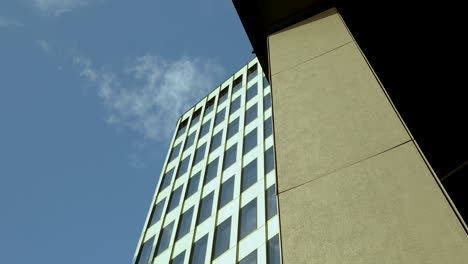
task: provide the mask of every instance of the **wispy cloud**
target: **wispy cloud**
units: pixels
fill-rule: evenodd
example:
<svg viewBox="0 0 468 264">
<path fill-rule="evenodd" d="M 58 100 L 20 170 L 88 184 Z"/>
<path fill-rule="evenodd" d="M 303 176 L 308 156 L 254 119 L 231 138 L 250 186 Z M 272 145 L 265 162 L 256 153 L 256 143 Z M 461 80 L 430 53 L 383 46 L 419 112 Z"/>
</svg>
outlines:
<svg viewBox="0 0 468 264">
<path fill-rule="evenodd" d="M 24 25 L 20 22 L 14 19 L 9 18 L 1 16 L 0 17 L 0 28 L 5 27 L 17 27 L 22 26 Z"/>
<path fill-rule="evenodd" d="M 97 94 L 102 100 L 107 109 L 107 122 L 113 125 L 127 127 L 137 132 L 147 139 L 163 142 L 167 140 L 173 131 L 177 120 L 181 114 L 209 92 L 217 86 L 216 82 L 224 73 L 222 67 L 213 61 L 199 58 L 182 57 L 174 61 L 169 61 L 161 57 L 152 55 L 146 55 L 134 59 L 124 67 L 121 74 L 96 68 L 88 58 L 82 57 L 75 57 L 73 62 L 81 67 L 81 76 L 87 79 L 97 87 Z"/>
<path fill-rule="evenodd" d="M 32 0 L 33 3 L 35 7 L 39 9 L 42 13 L 58 16 L 62 14 L 73 10 L 74 9 L 88 4 L 87 0 L 36 0 Z"/>
<path fill-rule="evenodd" d="M 51 45 L 48 41 L 44 40 L 37 40 L 36 42 L 39 47 L 43 52 L 48 53 L 51 51 Z"/>
</svg>

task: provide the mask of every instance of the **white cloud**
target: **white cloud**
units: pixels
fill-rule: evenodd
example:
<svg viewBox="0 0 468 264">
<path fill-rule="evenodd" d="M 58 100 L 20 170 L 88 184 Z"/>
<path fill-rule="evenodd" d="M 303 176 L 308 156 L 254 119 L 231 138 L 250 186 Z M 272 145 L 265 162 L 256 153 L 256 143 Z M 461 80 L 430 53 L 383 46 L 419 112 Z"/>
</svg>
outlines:
<svg viewBox="0 0 468 264">
<path fill-rule="evenodd" d="M 127 127 L 141 134 L 146 139 L 165 141 L 171 136 L 175 128 L 176 122 L 180 115 L 217 86 L 216 81 L 224 74 L 224 70 L 217 64 L 212 61 L 199 58 L 182 57 L 174 61 L 170 61 L 154 55 L 147 55 L 137 58 L 124 68 L 123 74 L 117 74 L 113 72 L 96 69 L 88 58 L 80 57 L 74 57 L 74 63 L 82 67 L 81 75 L 97 86 L 97 94 L 102 100 L 107 109 L 107 122 L 114 125 Z M 123 83 L 129 84 L 124 87 Z"/>
<path fill-rule="evenodd" d="M 37 40 L 36 42 L 43 52 L 47 53 L 51 51 L 51 45 L 48 41 L 44 40 Z"/>
<path fill-rule="evenodd" d="M 83 6 L 88 4 L 88 2 L 84 0 L 32 0 L 34 6 L 44 13 L 48 14 L 52 14 L 58 16 L 66 12 L 68 12 L 78 7 Z"/>
<path fill-rule="evenodd" d="M 0 16 L 0 28 L 5 27 L 10 27 L 17 26 L 15 27 L 22 26 L 24 25 L 20 22 L 16 20 L 5 17 Z"/>
</svg>

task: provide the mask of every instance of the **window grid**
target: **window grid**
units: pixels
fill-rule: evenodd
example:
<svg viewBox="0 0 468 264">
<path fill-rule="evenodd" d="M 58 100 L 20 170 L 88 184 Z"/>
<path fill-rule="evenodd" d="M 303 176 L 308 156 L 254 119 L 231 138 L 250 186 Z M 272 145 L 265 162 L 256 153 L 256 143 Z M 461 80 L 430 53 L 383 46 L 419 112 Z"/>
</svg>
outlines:
<svg viewBox="0 0 468 264">
<path fill-rule="evenodd" d="M 226 207 L 232 206 L 238 210 L 245 206 L 246 202 L 241 202 L 241 197 L 248 195 L 243 195 L 240 186 L 242 173 L 237 171 L 247 164 L 245 161 L 250 154 L 243 156 L 243 141 L 245 133 L 245 113 L 247 109 L 247 102 L 244 101 L 238 109 L 232 114 L 230 110 L 231 104 L 222 104 L 218 102 L 220 89 L 228 86 L 228 89 L 225 101 L 231 102 L 233 97 L 231 89 L 233 80 L 240 78 L 242 81 L 241 88 L 235 91 L 235 99 L 239 98 L 239 92 L 242 100 L 246 99 L 247 85 L 247 69 L 252 67 L 255 64 L 258 68 L 258 72 L 262 72 L 259 64 L 255 59 L 242 69 L 233 77 L 216 89 L 216 95 L 212 110 L 207 114 L 209 118 L 205 118 L 204 108 L 208 98 L 212 99 L 214 93 L 212 93 L 179 120 L 191 120 L 194 110 L 202 110 L 197 122 L 198 126 L 193 127 L 187 123 L 185 130 L 182 135 L 177 135 L 178 131 L 175 134 L 171 146 L 179 144 L 185 147 L 185 141 L 189 134 L 200 132 L 201 126 L 210 118 L 210 127 L 208 132 L 201 138 L 195 135 L 195 141 L 192 145 L 199 146 L 206 144 L 204 157 L 199 163 L 194 165 L 190 164 L 186 172 L 178 179 L 173 175 L 168 187 L 155 195 L 155 200 L 153 204 L 169 197 L 172 192 L 177 188 L 183 188 L 181 200 L 176 208 L 171 214 L 175 211 L 180 212 L 176 218 L 166 219 L 167 213 L 165 207 L 159 222 L 159 228 L 152 229 L 152 234 L 148 234 L 149 226 L 142 236 L 142 240 L 157 239 L 161 233 L 163 226 L 170 222 L 174 221 L 173 230 L 178 230 L 177 223 L 179 223 L 182 212 L 188 209 L 184 207 L 188 200 L 197 200 L 194 204 L 192 219 L 198 218 L 198 213 L 201 200 L 209 194 L 205 189 L 210 184 L 204 185 L 202 180 L 208 164 L 215 159 L 219 157 L 218 174 L 212 182 L 216 182 L 216 186 L 210 186 L 208 191 L 214 190 L 211 212 L 211 216 L 206 219 L 214 218 L 207 230 L 195 230 L 196 223 L 192 222 L 192 227 L 188 234 L 183 237 L 190 236 L 191 240 L 185 239 L 185 247 L 181 250 L 179 245 L 174 244 L 175 235 L 174 233 L 169 244 L 170 252 L 168 255 L 163 252 L 156 259 L 153 251 L 151 258 L 155 260 L 155 263 L 166 263 L 177 257 L 181 252 L 185 252 L 185 264 L 188 258 L 192 255 L 191 250 L 194 244 L 201 238 L 208 234 L 208 243 L 205 261 L 215 261 L 212 263 L 217 263 L 223 259 L 224 254 L 229 254 L 230 250 L 236 252 L 236 247 L 239 247 L 239 238 L 235 231 L 239 226 L 239 219 L 233 219 L 241 217 L 239 213 L 229 215 L 232 219 L 231 242 L 234 238 L 236 243 L 230 243 L 230 248 L 215 259 L 211 259 L 215 230 L 215 228 L 228 218 L 220 215 L 221 208 L 218 209 L 218 204 L 221 186 L 225 178 L 236 177 L 234 194 L 233 200 L 237 200 L 237 203 L 227 203 Z M 249 127 L 255 126 L 258 136 L 257 148 L 255 148 L 250 152 L 262 152 L 257 158 L 258 179 L 252 186 L 262 185 L 262 191 L 255 194 L 248 202 L 256 198 L 257 206 L 257 229 L 243 238 L 243 240 L 251 239 L 257 231 L 263 231 L 265 234 L 261 243 L 265 244 L 269 240 L 266 237 L 278 236 L 279 224 L 279 219 L 273 217 L 270 221 L 276 221 L 277 228 L 273 228 L 272 233 L 270 233 L 265 216 L 261 220 L 260 214 L 266 215 L 266 212 L 260 212 L 260 209 L 266 209 L 266 191 L 274 182 L 275 177 L 270 177 L 273 181 L 267 180 L 266 173 L 263 172 L 263 166 L 258 166 L 264 163 L 264 151 L 266 151 L 264 135 L 264 120 L 266 120 L 266 109 L 264 112 L 264 96 L 271 96 L 269 85 L 264 83 L 264 79 L 261 74 L 259 78 L 255 77 L 248 81 L 250 86 L 257 81 L 257 87 L 264 87 L 264 89 L 258 89 L 257 96 L 252 97 L 249 101 L 249 106 L 255 103 L 258 110 L 257 117 L 250 122 Z M 193 175 L 195 165 L 197 167 L 196 171 L 201 173 L 196 194 L 186 198 L 185 196 L 189 178 Z M 238 147 L 237 151 L 238 157 L 232 166 L 223 171 L 223 166 L 225 151 L 236 143 Z M 166 160 L 165 168 L 177 170 L 180 161 L 189 156 L 195 157 L 196 148 L 189 148 L 191 154 L 186 155 L 184 147 L 170 165 Z M 239 119 L 239 125 L 238 132 L 229 139 L 227 138 L 228 124 L 238 117 Z M 223 134 L 221 145 L 211 152 L 211 142 L 213 135 L 219 132 Z M 219 110 L 218 105 L 225 109 L 225 118 L 215 128 L 215 115 Z M 261 244 L 257 243 L 253 243 L 253 248 L 247 249 L 251 252 L 260 248 Z M 234 254 L 235 262 L 240 262 L 240 254 Z M 259 262 L 262 257 L 266 258 L 266 253 L 259 255 Z M 236 142 L 228 146 L 228 141 Z M 176 246 L 180 248 L 175 251 Z M 156 190 L 159 190 L 159 183 Z M 140 250 L 139 246 L 136 252 Z M 237 169 L 236 173 L 232 172 Z M 139 243 L 143 244 L 144 240 Z M 160 243 L 155 241 L 154 244 Z M 259 204 L 263 202 L 263 206 Z"/>
</svg>

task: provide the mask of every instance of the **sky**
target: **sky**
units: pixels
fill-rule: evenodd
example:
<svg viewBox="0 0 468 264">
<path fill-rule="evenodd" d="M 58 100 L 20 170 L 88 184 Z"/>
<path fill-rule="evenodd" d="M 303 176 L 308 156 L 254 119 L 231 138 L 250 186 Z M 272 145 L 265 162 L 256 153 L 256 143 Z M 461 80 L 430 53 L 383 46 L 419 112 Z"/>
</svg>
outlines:
<svg viewBox="0 0 468 264">
<path fill-rule="evenodd" d="M 134 1 L 112 0 L 0 0 L 0 263 L 130 263 L 134 254 L 177 120 L 180 115 L 254 57 L 251 47 L 231 0 L 172 1 L 150 0 Z"/>
</svg>

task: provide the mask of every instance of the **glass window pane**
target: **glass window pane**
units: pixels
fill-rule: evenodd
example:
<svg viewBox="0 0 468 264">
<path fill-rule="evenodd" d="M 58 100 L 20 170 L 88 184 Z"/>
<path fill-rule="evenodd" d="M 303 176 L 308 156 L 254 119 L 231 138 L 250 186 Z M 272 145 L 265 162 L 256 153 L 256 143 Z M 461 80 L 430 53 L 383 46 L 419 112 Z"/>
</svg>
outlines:
<svg viewBox="0 0 468 264">
<path fill-rule="evenodd" d="M 242 75 L 240 76 L 236 79 L 235 79 L 233 83 L 232 94 L 233 94 L 241 89 L 242 85 Z"/>
<path fill-rule="evenodd" d="M 241 98 L 241 96 L 240 96 L 235 99 L 235 100 L 231 102 L 230 110 L 230 114 L 234 113 L 236 111 L 240 108 Z"/>
<path fill-rule="evenodd" d="M 204 115 L 206 115 L 210 113 L 214 108 L 214 103 L 215 99 L 214 97 L 208 101 L 206 105 Z"/>
<path fill-rule="evenodd" d="M 174 168 L 172 168 L 172 169 L 164 174 L 162 182 L 159 190 L 160 192 L 170 185 L 170 183 L 171 183 L 174 171 Z"/>
<path fill-rule="evenodd" d="M 142 248 L 136 262 L 138 264 L 148 264 L 153 247 L 154 237 L 153 237 L 147 241 L 143 244 Z"/>
<path fill-rule="evenodd" d="M 196 131 L 191 134 L 190 134 L 186 140 L 185 144 L 184 149 L 185 150 L 192 146 L 195 140 L 196 132 Z"/>
<path fill-rule="evenodd" d="M 191 264 L 205 264 L 205 259 L 207 246 L 208 234 L 201 238 L 196 242 L 194 244 L 192 248 L 190 261 L 188 262 Z"/>
<path fill-rule="evenodd" d="M 157 203 L 154 208 L 152 214 L 150 224 L 149 226 L 153 225 L 155 223 L 160 220 L 163 211 L 166 198 L 164 198 L 164 199 Z"/>
<path fill-rule="evenodd" d="M 273 146 L 272 146 L 267 150 L 265 152 L 265 175 L 274 169 L 274 157 Z"/>
<path fill-rule="evenodd" d="M 271 219 L 271 218 L 277 214 L 276 194 L 275 185 L 273 185 L 269 187 L 266 192 L 266 204 L 267 216 L 267 220 Z"/>
<path fill-rule="evenodd" d="M 257 159 L 255 159 L 243 168 L 242 173 L 242 179 L 241 186 L 242 192 L 244 191 L 257 182 Z"/>
<path fill-rule="evenodd" d="M 265 95 L 263 100 L 264 100 L 263 104 L 264 108 L 264 112 L 265 111 L 271 107 L 271 95 L 270 93 L 266 95 Z"/>
<path fill-rule="evenodd" d="M 189 181 L 186 194 L 185 197 L 185 199 L 189 198 L 192 195 L 197 192 L 200 178 L 200 172 L 198 172 L 190 178 Z"/>
<path fill-rule="evenodd" d="M 221 144 L 222 140 L 222 135 L 223 131 L 221 130 L 214 136 L 213 137 L 211 141 L 210 149 L 210 153 L 214 150 L 218 148 Z"/>
<path fill-rule="evenodd" d="M 242 259 L 239 263 L 240 264 L 257 264 L 257 250 L 254 250 L 254 251 Z"/>
<path fill-rule="evenodd" d="M 244 151 L 243 149 L 244 154 L 248 153 L 251 150 L 256 146 L 257 146 L 257 130 L 255 127 L 255 129 L 248 133 L 244 138 Z"/>
<path fill-rule="evenodd" d="M 181 143 L 180 143 L 174 147 L 171 151 L 170 157 L 169 158 L 169 162 L 170 162 L 176 158 L 179 154 L 181 145 Z"/>
<path fill-rule="evenodd" d="M 223 170 L 224 170 L 236 162 L 237 150 L 237 143 L 236 143 L 227 150 L 225 152 L 224 159 Z"/>
<path fill-rule="evenodd" d="M 222 122 L 223 120 L 224 122 L 225 116 L 226 108 L 223 109 L 217 113 L 216 117 L 215 118 L 215 126 L 216 126 Z"/>
<path fill-rule="evenodd" d="M 170 212 L 179 205 L 180 200 L 182 192 L 183 185 L 182 185 L 172 192 L 168 207 L 166 214 Z"/>
<path fill-rule="evenodd" d="M 249 81 L 256 77 L 258 73 L 257 66 L 257 64 L 254 65 L 248 69 L 247 73 L 247 77 L 248 81 Z"/>
<path fill-rule="evenodd" d="M 192 119 L 190 127 L 192 127 L 198 123 L 200 119 L 201 109 L 199 109 L 195 111 L 192 117 Z"/>
<path fill-rule="evenodd" d="M 257 103 L 256 103 L 246 111 L 245 120 L 245 126 L 246 126 L 251 122 L 256 119 L 258 110 L 257 107 Z"/>
<path fill-rule="evenodd" d="M 182 214 L 178 227 L 178 229 L 176 237 L 176 241 L 183 237 L 184 236 L 190 231 L 193 214 L 194 208 L 192 205 L 192 207 Z"/>
<path fill-rule="evenodd" d="M 182 264 L 184 263 L 185 253 L 187 251 L 184 251 L 182 252 L 173 259 L 171 260 L 170 264 Z"/>
<path fill-rule="evenodd" d="M 187 172 L 190 159 L 190 155 L 183 159 L 182 161 L 179 165 L 178 171 L 176 175 L 176 179 L 180 177 L 182 175 Z"/>
<path fill-rule="evenodd" d="M 162 229 L 161 233 L 156 250 L 155 256 L 157 256 L 167 249 L 169 245 L 172 233 L 173 225 L 174 225 L 174 221 Z"/>
<path fill-rule="evenodd" d="M 231 217 L 230 217 L 224 221 L 219 225 L 216 227 L 215 234 L 214 246 L 213 257 L 212 259 L 215 259 L 223 253 L 229 249 L 230 241 L 231 221 Z"/>
<path fill-rule="evenodd" d="M 244 206 L 241 210 L 240 215 L 240 224 L 239 226 L 240 230 L 239 234 L 240 238 L 238 239 L 242 239 L 257 229 L 257 202 L 256 198 Z"/>
<path fill-rule="evenodd" d="M 233 175 L 231 178 L 224 182 L 221 186 L 221 191 L 219 201 L 218 209 L 220 209 L 230 202 L 233 198 L 234 184 L 235 177 Z"/>
<path fill-rule="evenodd" d="M 215 178 L 217 176 L 218 164 L 219 158 L 217 158 L 210 163 L 209 163 L 206 169 L 205 174 L 204 185 L 205 185 Z"/>
<path fill-rule="evenodd" d="M 204 159 L 206 146 L 206 143 L 205 143 L 197 149 L 195 153 L 195 156 L 192 167 L 193 166 L 194 166 L 199 162 Z"/>
<path fill-rule="evenodd" d="M 228 134 L 227 139 L 228 139 L 235 135 L 239 130 L 239 118 L 237 118 L 229 124 L 228 130 Z"/>
<path fill-rule="evenodd" d="M 267 251 L 267 263 L 270 264 L 280 264 L 280 253 L 279 242 L 279 238 L 278 234 L 268 240 Z"/>
<path fill-rule="evenodd" d="M 226 87 L 220 92 L 219 96 L 218 105 L 219 105 L 225 101 L 227 99 L 228 95 L 228 87 Z"/>
<path fill-rule="evenodd" d="M 263 78 L 263 87 L 266 88 L 269 84 L 268 80 L 265 75 Z"/>
<path fill-rule="evenodd" d="M 269 137 L 271 134 L 272 136 L 272 121 L 270 116 L 268 119 L 264 121 L 264 137 L 265 139 Z"/>
<path fill-rule="evenodd" d="M 258 83 L 254 83 L 252 86 L 247 89 L 247 93 L 246 100 L 247 102 L 253 98 L 258 94 Z"/>
<path fill-rule="evenodd" d="M 202 126 L 200 131 L 199 138 L 201 138 L 209 132 L 210 128 L 211 118 L 209 121 L 205 122 Z"/>
<path fill-rule="evenodd" d="M 176 138 L 177 138 L 184 134 L 187 128 L 188 119 L 185 119 L 187 120 L 182 121 L 179 126 L 176 136 Z"/>
<path fill-rule="evenodd" d="M 213 201 L 214 192 L 211 192 L 211 193 L 204 197 L 201 202 L 198 214 L 197 223 L 197 225 L 201 223 L 205 220 L 211 216 Z"/>
</svg>

